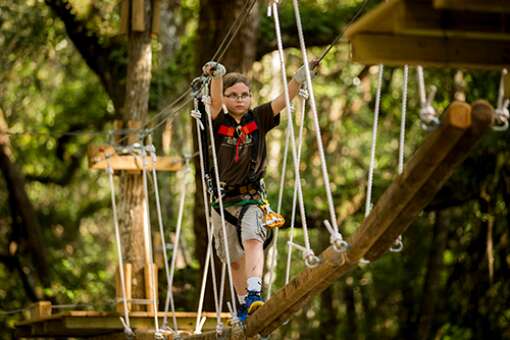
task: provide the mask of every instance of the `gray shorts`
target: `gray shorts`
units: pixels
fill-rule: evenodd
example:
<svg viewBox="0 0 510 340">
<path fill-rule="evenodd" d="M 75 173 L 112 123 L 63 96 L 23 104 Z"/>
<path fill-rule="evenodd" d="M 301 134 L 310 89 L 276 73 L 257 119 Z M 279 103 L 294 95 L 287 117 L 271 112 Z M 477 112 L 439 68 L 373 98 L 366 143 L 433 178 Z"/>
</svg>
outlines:
<svg viewBox="0 0 510 340">
<path fill-rule="evenodd" d="M 254 239 L 264 243 L 269 235 L 267 228 L 263 224 L 263 213 L 257 205 L 249 205 L 242 219 L 241 228 L 241 242 Z M 225 223 L 230 260 L 232 263 L 238 260 L 244 255 L 244 251 L 241 246 L 238 234 L 237 227 L 225 220 Z M 214 229 L 215 248 L 218 256 L 223 263 L 228 263 L 225 253 L 224 242 L 222 230 L 221 215 L 214 209 L 212 209 L 212 221 Z M 232 206 L 225 209 L 230 213 L 238 219 L 242 206 Z"/>
</svg>

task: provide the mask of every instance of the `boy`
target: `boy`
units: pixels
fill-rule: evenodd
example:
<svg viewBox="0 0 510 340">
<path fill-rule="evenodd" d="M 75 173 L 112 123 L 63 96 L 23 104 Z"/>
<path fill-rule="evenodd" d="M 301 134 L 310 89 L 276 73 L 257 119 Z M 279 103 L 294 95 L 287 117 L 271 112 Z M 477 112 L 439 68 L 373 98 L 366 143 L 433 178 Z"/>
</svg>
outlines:
<svg viewBox="0 0 510 340">
<path fill-rule="evenodd" d="M 212 61 L 205 64 L 203 68 L 204 73 L 212 78 L 210 91 L 211 97 L 210 111 L 213 121 L 220 179 L 223 190 L 224 212 L 233 282 L 240 304 L 238 316 L 242 322 L 264 303 L 261 295 L 264 258 L 264 246 L 271 241 L 271 231 L 264 223 L 264 213 L 261 207 L 265 194 L 262 181 L 266 163 L 266 133 L 279 124 L 281 111 L 286 105 L 284 92 L 272 101 L 251 109 L 251 101 L 250 82 L 246 77 L 238 73 L 226 73 L 225 66 Z M 227 263 L 223 243 L 220 212 L 218 207 L 213 204 L 212 215 L 216 252 L 223 263 Z M 300 86 L 305 80 L 305 70 L 302 66 L 287 85 L 290 101 L 298 94 Z M 312 68 L 318 64 L 313 62 Z"/>
</svg>

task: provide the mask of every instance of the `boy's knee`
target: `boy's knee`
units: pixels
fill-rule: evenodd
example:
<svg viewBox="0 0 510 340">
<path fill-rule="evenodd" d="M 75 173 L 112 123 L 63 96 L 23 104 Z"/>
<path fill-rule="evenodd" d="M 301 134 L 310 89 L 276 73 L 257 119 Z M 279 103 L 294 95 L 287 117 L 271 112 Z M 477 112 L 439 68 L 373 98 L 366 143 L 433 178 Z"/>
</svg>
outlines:
<svg viewBox="0 0 510 340">
<path fill-rule="evenodd" d="M 241 266 L 240 261 L 233 261 L 235 262 L 231 262 L 231 268 L 234 270 L 239 270 Z"/>
</svg>

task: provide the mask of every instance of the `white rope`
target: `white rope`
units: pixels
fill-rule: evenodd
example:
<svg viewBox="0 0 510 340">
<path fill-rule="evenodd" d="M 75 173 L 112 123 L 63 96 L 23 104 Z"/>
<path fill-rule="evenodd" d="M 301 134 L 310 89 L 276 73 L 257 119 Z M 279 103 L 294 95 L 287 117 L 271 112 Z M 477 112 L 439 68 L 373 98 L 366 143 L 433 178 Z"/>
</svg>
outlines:
<svg viewBox="0 0 510 340">
<path fill-rule="evenodd" d="M 156 166 L 157 162 L 157 157 L 155 147 L 152 143 L 151 145 L 146 145 L 146 149 L 151 157 L 152 164 L 152 174 L 155 196 L 159 230 L 160 234 L 162 253 L 163 251 L 163 256 L 165 272 L 167 283 L 167 299 L 169 293 L 173 306 L 173 297 L 171 287 L 171 281 L 170 272 L 168 264 L 168 258 L 165 237 L 161 208 L 159 193 L 159 188 L 157 178 Z M 162 329 L 167 329 L 178 335 L 178 327 L 176 319 L 174 314 L 174 329 L 169 329 L 167 322 L 167 316 L 165 313 Z"/>
<path fill-rule="evenodd" d="M 142 169 L 143 185 L 145 208 L 145 218 L 146 220 L 144 224 L 144 241 L 146 249 L 146 259 L 149 263 L 149 280 L 152 291 L 152 298 L 154 310 L 154 314 L 155 334 L 160 334 L 158 315 L 157 292 L 156 292 L 154 272 L 153 267 L 154 265 L 152 244 L 151 235 L 151 229 L 149 199 L 148 187 L 147 172 L 147 160 L 146 151 L 142 144 L 135 145 L 133 146 L 138 149 L 141 155 L 142 161 Z"/>
<path fill-rule="evenodd" d="M 224 244 L 225 256 L 228 262 L 227 269 L 230 286 L 231 299 L 234 303 L 236 296 L 233 284 L 233 278 L 230 263 L 231 265 L 230 251 L 228 245 L 224 212 L 223 199 L 221 194 L 221 190 L 216 147 L 214 141 L 213 123 L 210 111 L 210 99 L 208 91 L 208 84 L 203 87 L 203 94 L 202 99 L 206 109 L 209 128 L 209 132 L 211 143 L 211 147 L 216 188 L 218 196 L 218 200 L 220 212 L 223 242 Z M 236 309 L 233 309 L 232 320 L 234 324 L 239 322 Z M 224 290 L 222 289 L 220 293 Z"/>
<path fill-rule="evenodd" d="M 403 172 L 404 165 L 405 143 L 406 116 L 407 110 L 408 81 L 408 65 L 404 65 L 403 74 L 403 85 L 402 104 L 401 119 L 399 145 L 398 168 L 398 173 L 400 176 Z M 403 246 L 402 235 L 399 235 L 397 239 L 393 245 L 390 249 L 391 252 L 402 252 Z"/>
<path fill-rule="evenodd" d="M 221 324 L 221 318 L 219 306 L 214 260 L 212 257 L 212 253 L 213 231 L 214 225 L 212 225 L 210 218 L 209 204 L 207 192 L 207 185 L 205 177 L 204 151 L 202 145 L 202 137 L 201 130 L 205 129 L 201 121 L 201 114 L 198 108 L 198 102 L 196 98 L 194 101 L 194 108 L 191 113 L 192 117 L 196 120 L 197 124 L 196 125 L 199 149 L 199 155 L 203 198 L 206 220 L 208 236 L 208 245 L 206 255 L 206 257 L 202 279 L 201 289 L 196 321 L 195 334 L 200 334 L 205 320 L 201 323 L 201 316 L 202 312 L 209 267 L 209 263 L 211 266 L 211 271 L 214 297 L 216 312 L 217 324 Z"/>
<path fill-rule="evenodd" d="M 375 103 L 373 123 L 372 138 L 370 156 L 370 163 L 369 168 L 367 188 L 365 210 L 365 217 L 369 216 L 372 206 L 372 202 L 371 198 L 372 194 L 373 178 L 373 174 L 375 166 L 375 157 L 377 137 L 378 122 L 380 107 L 381 90 L 382 86 L 382 80 L 383 76 L 384 66 L 379 64 L 379 69 L 377 85 Z"/>
<path fill-rule="evenodd" d="M 187 160 L 186 165 L 182 173 L 183 177 L 181 187 L 177 222 L 173 246 L 173 250 L 170 270 L 169 281 L 165 303 L 165 310 L 164 325 L 167 325 L 167 315 L 169 303 L 172 311 L 174 328 L 177 333 L 178 329 L 177 324 L 177 319 L 175 313 L 175 309 L 173 295 L 172 291 L 173 285 L 173 280 L 175 272 L 176 262 L 179 249 L 179 243 L 182 227 L 182 223 L 184 212 L 186 194 L 187 190 L 188 180 L 188 176 L 190 172 L 189 163 L 188 165 L 189 160 Z"/>
<path fill-rule="evenodd" d="M 287 168 L 287 163 L 290 135 L 289 128 L 287 127 L 285 135 L 285 143 L 282 164 L 279 192 L 278 197 L 277 212 L 281 213 L 282 204 L 283 198 L 283 193 L 285 184 L 285 180 Z M 274 275 L 276 268 L 276 263 L 278 255 L 277 244 L 278 246 L 279 232 L 279 228 L 275 228 L 273 245 L 271 248 L 272 252 L 271 253 L 270 265 L 269 274 L 269 283 L 267 293 L 268 300 L 272 294 L 272 288 L 274 279 Z M 269 10 L 272 7 L 268 7 Z"/>
<path fill-rule="evenodd" d="M 508 129 L 509 125 L 510 114 L 508 109 L 510 101 L 507 97 L 505 100 L 505 78 L 507 73 L 507 69 L 503 69 L 501 73 L 500 85 L 499 86 L 497 107 L 495 111 L 495 119 L 493 124 L 492 129 L 496 131 L 504 131 Z"/>
<path fill-rule="evenodd" d="M 272 3 L 272 14 L 274 19 L 276 36 L 280 62 L 286 109 L 288 116 L 288 129 L 290 134 L 291 150 L 293 159 L 295 178 L 295 188 L 297 188 L 299 205 L 306 251 L 306 259 L 305 264 L 309 264 L 316 261 L 316 257 L 311 249 L 306 219 L 306 215 L 302 191 L 300 171 L 300 153 L 297 149 L 294 129 L 292 117 L 292 108 L 288 91 L 288 86 L 284 56 L 282 40 L 279 20 L 278 7 L 276 3 Z"/>
<path fill-rule="evenodd" d="M 320 156 L 322 175 L 326 193 L 331 223 L 335 232 L 331 234 L 331 240 L 333 243 L 335 249 L 340 252 L 347 250 L 346 243 L 342 243 L 343 239 L 338 227 L 334 203 L 333 200 L 326 160 L 321 135 L 316 103 L 314 94 L 309 62 L 308 60 L 304 37 L 301 21 L 301 18 L 298 1 L 297 0 L 293 0 L 293 5 L 298 33 L 299 41 L 305 69 L 307 89 L 308 89 L 310 96 L 310 103 L 315 130 L 319 156 Z"/>
<path fill-rule="evenodd" d="M 121 317 L 120 319 L 124 327 L 125 334 L 129 337 L 135 335 L 130 326 L 129 313 L 127 303 L 126 283 L 124 270 L 124 266 L 122 254 L 122 250 L 120 233 L 115 196 L 115 191 L 113 179 L 113 170 L 110 161 L 110 156 L 107 156 L 107 171 L 106 169 L 108 175 L 111 194 L 113 220 L 114 224 L 117 253 L 120 277 L 121 285 L 121 289 L 123 301 L 124 318 Z"/>
<path fill-rule="evenodd" d="M 440 122 L 438 118 L 435 110 L 432 105 L 437 89 L 435 86 L 431 86 L 430 89 L 429 97 L 427 98 L 424 78 L 422 66 L 417 66 L 417 74 L 419 91 L 420 103 L 420 112 L 419 114 L 421 122 L 421 126 L 423 130 L 429 131 L 433 130 L 439 126 Z"/>
</svg>

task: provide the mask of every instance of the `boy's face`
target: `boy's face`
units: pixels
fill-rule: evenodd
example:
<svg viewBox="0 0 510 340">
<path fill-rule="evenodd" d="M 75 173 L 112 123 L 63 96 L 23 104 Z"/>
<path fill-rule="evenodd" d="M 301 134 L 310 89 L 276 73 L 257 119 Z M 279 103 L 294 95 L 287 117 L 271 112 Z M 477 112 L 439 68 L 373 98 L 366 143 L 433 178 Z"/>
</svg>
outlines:
<svg viewBox="0 0 510 340">
<path fill-rule="evenodd" d="M 229 112 L 235 115 L 242 115 L 248 111 L 251 105 L 251 96 L 249 87 L 243 83 L 237 83 L 232 86 L 228 88 L 224 89 L 224 101 L 223 101 Z"/>
</svg>

